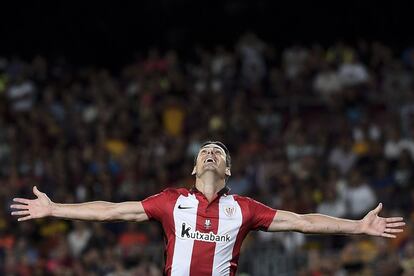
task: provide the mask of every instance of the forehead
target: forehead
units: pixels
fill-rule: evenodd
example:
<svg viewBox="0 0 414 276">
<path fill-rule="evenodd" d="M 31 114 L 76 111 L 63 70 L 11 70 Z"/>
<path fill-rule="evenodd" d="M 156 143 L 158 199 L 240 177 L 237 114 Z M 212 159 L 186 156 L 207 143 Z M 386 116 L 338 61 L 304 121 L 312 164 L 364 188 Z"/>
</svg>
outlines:
<svg viewBox="0 0 414 276">
<path fill-rule="evenodd" d="M 214 149 L 218 149 L 223 153 L 225 154 L 225 152 L 223 148 L 215 144 L 208 144 L 204 146 L 200 149 L 199 153 L 200 152 L 205 149 L 213 148 Z"/>
</svg>

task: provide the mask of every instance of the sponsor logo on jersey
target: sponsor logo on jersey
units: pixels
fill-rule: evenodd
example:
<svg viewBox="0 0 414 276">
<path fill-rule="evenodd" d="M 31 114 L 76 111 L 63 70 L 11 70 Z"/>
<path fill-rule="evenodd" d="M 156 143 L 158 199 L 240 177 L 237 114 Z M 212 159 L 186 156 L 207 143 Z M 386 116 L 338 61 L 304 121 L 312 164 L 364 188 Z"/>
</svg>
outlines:
<svg viewBox="0 0 414 276">
<path fill-rule="evenodd" d="M 230 235 L 226 234 L 227 235 L 219 235 L 215 234 L 212 232 L 207 233 L 203 233 L 197 230 L 193 232 L 191 226 L 187 226 L 186 223 L 182 223 L 181 236 L 181 238 L 190 239 L 209 242 L 230 242 Z"/>
</svg>

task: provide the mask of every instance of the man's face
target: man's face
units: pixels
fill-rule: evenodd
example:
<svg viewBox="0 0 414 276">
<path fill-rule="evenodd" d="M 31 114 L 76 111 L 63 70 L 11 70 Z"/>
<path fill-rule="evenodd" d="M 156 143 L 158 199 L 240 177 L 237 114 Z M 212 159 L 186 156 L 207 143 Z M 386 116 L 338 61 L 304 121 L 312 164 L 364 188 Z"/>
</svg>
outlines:
<svg viewBox="0 0 414 276">
<path fill-rule="evenodd" d="M 217 145 L 213 144 L 209 144 L 200 149 L 197 157 L 196 164 L 192 173 L 198 175 L 196 176 L 200 176 L 208 171 L 213 171 L 217 173 L 221 178 L 225 178 L 226 175 L 230 177 L 230 168 L 226 166 L 226 153 L 222 148 Z"/>
</svg>

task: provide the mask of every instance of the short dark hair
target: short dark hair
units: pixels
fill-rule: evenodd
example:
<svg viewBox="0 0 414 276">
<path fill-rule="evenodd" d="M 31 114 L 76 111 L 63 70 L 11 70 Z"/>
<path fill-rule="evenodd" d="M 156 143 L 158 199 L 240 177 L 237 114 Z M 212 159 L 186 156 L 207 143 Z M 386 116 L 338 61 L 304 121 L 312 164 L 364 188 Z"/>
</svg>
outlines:
<svg viewBox="0 0 414 276">
<path fill-rule="evenodd" d="M 218 141 L 205 141 L 200 147 L 200 149 L 207 145 L 212 144 L 216 145 L 223 149 L 226 154 L 226 165 L 227 167 L 231 167 L 231 157 L 228 148 L 222 142 Z M 197 157 L 196 155 L 195 160 L 196 162 Z"/>
</svg>

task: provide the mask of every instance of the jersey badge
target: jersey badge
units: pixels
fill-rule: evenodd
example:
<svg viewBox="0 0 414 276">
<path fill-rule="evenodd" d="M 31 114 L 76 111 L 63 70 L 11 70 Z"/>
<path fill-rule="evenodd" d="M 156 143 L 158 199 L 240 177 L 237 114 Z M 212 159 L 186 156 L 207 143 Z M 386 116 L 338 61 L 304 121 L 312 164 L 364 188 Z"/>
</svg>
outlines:
<svg viewBox="0 0 414 276">
<path fill-rule="evenodd" d="M 225 210 L 223 210 L 226 216 L 231 217 L 235 214 L 235 207 L 233 206 L 224 206 L 223 209 Z"/>
<path fill-rule="evenodd" d="M 206 229 L 212 228 L 211 227 L 211 220 L 210 219 L 206 219 L 204 224 L 205 228 Z"/>
</svg>

